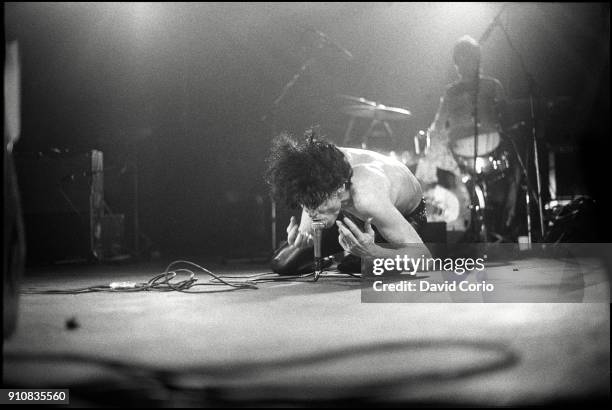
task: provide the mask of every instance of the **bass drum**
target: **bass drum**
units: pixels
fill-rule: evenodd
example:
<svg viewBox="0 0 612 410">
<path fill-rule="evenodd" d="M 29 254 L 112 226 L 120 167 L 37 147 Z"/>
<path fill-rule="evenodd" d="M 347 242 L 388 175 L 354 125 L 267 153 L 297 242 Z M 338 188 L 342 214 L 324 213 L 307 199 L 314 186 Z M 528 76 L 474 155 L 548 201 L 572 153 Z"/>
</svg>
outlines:
<svg viewBox="0 0 612 410">
<path fill-rule="evenodd" d="M 448 136 L 451 150 L 455 155 L 463 157 L 473 158 L 476 150 L 476 156 L 487 156 L 499 147 L 501 141 L 501 137 L 496 127 L 492 125 L 483 125 L 479 127 L 478 142 L 474 137 L 474 126 L 472 122 L 468 124 L 454 125 L 449 132 Z"/>
<path fill-rule="evenodd" d="M 462 171 L 471 175 L 475 173 L 484 175 L 489 179 L 497 179 L 504 178 L 511 166 L 510 155 L 507 150 L 503 148 L 504 144 L 500 133 L 493 127 L 483 127 L 478 136 L 478 146 L 473 135 L 473 130 L 468 127 L 457 127 L 448 135 L 451 141 L 450 148 L 454 156 L 457 163 Z M 475 147 L 477 156 L 474 164 Z"/>
<path fill-rule="evenodd" d="M 437 184 L 426 190 L 423 194 L 426 202 L 427 222 L 446 222 L 447 239 L 447 243 L 456 243 L 461 241 L 466 235 L 470 231 L 473 221 L 472 211 L 474 207 L 478 210 L 484 208 L 484 197 L 481 188 L 475 185 L 473 195 L 470 195 L 470 191 L 468 187 L 469 177 L 465 176 L 453 176 L 448 183 L 442 184 Z"/>
</svg>

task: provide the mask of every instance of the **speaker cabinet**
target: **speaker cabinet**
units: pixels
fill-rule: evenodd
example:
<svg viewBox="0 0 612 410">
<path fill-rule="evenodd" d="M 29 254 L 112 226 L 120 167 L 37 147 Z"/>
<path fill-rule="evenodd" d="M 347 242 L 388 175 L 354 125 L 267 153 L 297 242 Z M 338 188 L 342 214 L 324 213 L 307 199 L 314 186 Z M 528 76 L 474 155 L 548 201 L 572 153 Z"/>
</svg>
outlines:
<svg viewBox="0 0 612 410">
<path fill-rule="evenodd" d="M 104 214 L 103 171 L 103 155 L 101 151 L 94 150 L 83 153 L 70 153 L 62 152 L 45 154 L 37 153 L 21 153 L 15 157 L 24 216 L 28 261 L 46 262 L 79 259 L 101 259 L 103 255 L 102 227 Z"/>
</svg>

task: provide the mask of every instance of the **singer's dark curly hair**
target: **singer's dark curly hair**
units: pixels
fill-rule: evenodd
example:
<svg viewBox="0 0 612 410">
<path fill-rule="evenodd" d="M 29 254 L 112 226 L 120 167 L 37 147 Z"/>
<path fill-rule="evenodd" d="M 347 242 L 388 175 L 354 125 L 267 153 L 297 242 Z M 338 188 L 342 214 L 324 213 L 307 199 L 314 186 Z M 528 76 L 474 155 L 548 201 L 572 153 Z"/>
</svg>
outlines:
<svg viewBox="0 0 612 410">
<path fill-rule="evenodd" d="M 294 209 L 303 206 L 312 209 L 316 208 L 329 198 L 332 193 L 351 180 L 352 168 L 345 156 L 333 143 L 316 140 L 313 134 L 307 135 L 302 141 L 287 133 L 282 133 L 273 140 L 270 156 L 267 160 L 266 182 L 270 185 L 272 194 L 275 199 L 285 202 L 289 207 Z"/>
</svg>

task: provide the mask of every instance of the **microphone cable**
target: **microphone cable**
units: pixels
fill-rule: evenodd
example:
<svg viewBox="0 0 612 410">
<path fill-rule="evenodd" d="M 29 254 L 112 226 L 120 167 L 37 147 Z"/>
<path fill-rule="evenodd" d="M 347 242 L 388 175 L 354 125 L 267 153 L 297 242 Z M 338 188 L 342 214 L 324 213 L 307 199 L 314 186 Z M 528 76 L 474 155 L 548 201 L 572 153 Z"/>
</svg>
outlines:
<svg viewBox="0 0 612 410">
<path fill-rule="evenodd" d="M 220 276 L 193 262 L 184 260 L 175 260 L 168 265 L 164 272 L 153 277 L 146 282 L 134 282 L 130 281 L 118 282 L 112 282 L 108 284 L 100 284 L 86 287 L 63 289 L 46 289 L 26 288 L 21 290 L 19 294 L 68 294 L 73 295 L 77 294 L 101 292 L 124 293 L 129 293 L 146 291 L 167 292 L 175 291 L 185 293 L 215 293 L 249 289 L 254 290 L 259 289 L 256 284 L 275 282 L 303 282 L 314 275 L 314 272 L 300 275 L 280 276 L 274 273 L 264 273 L 249 275 Z M 211 277 L 207 282 L 197 283 L 199 279 L 193 268 Z M 224 289 L 206 290 L 194 290 L 195 287 L 224 286 Z M 323 276 L 330 277 L 338 276 L 330 273 Z M 186 279 L 179 280 L 180 276 L 186 276 Z M 183 265 L 183 267 L 171 269 L 178 265 Z M 347 274 L 353 277 L 360 277 L 353 274 Z M 185 264 L 190 268 L 184 267 Z"/>
</svg>

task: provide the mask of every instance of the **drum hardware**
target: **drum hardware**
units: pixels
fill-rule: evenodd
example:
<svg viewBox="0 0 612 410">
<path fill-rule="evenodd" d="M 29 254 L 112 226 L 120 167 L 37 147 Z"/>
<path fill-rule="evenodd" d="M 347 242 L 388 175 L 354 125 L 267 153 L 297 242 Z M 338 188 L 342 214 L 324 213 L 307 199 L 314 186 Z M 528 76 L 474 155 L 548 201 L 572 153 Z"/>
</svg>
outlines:
<svg viewBox="0 0 612 410">
<path fill-rule="evenodd" d="M 505 150 L 500 150 L 487 156 L 477 156 L 475 165 L 473 162 L 473 158 L 471 158 L 456 156 L 456 160 L 459 166 L 469 173 L 472 169 L 476 168 L 476 175 L 485 178 L 491 182 L 505 177 L 507 173 L 511 168 L 510 154 Z"/>
<path fill-rule="evenodd" d="M 478 58 L 476 69 L 475 84 L 475 88 L 473 96 L 474 100 L 473 115 L 474 138 L 473 157 L 473 171 L 475 175 L 478 175 L 477 163 L 479 146 L 479 123 L 478 100 L 480 85 L 480 58 Z M 481 36 L 478 43 L 481 45 L 485 43 L 496 26 L 502 26 L 500 18 L 507 5 L 503 5 L 487 28 Z M 484 212 L 483 214 L 483 226 L 486 230 L 486 224 L 484 218 Z M 485 230 L 484 238 L 484 242 L 487 243 L 487 235 Z M 484 185 L 484 192 L 486 196 L 486 185 Z"/>
<path fill-rule="evenodd" d="M 482 214 L 485 208 L 484 195 L 480 186 L 473 184 L 473 179 L 467 175 L 458 176 L 453 174 L 452 180 L 439 183 L 424 191 L 423 195 L 426 201 L 426 206 L 428 222 L 446 222 L 447 237 L 448 243 L 456 243 L 465 240 L 471 233 L 470 231 L 482 224 Z"/>
<path fill-rule="evenodd" d="M 503 230 L 505 226 L 499 226 L 494 223 L 498 211 L 502 212 L 503 204 L 499 203 L 492 203 L 489 197 L 490 184 L 507 177 L 506 173 L 499 173 L 496 179 L 490 175 L 482 174 L 474 176 L 463 169 L 461 176 L 453 175 L 453 179 L 449 184 L 448 178 L 441 177 L 438 183 L 424 190 L 423 195 L 426 201 L 428 222 L 446 222 L 448 244 L 471 241 L 484 242 L 500 242 L 507 239 Z"/>
<path fill-rule="evenodd" d="M 469 125 L 473 131 L 469 138 L 449 138 L 453 143 L 451 150 L 461 168 L 472 176 L 474 188 L 480 184 L 485 202 L 487 195 L 487 181 L 494 173 L 503 177 L 503 171 L 510 167 L 507 157 L 502 151 L 495 155 L 488 153 L 494 151 L 500 143 L 500 135 L 492 130 L 483 129 L 479 121 L 478 103 L 480 83 L 480 60 L 477 61 L 474 89 L 472 93 L 473 103 L 472 119 L 473 123 Z M 536 129 L 537 120 L 534 106 L 535 84 L 533 77 L 527 70 L 523 59 L 516 49 L 500 19 L 506 6 L 504 4 L 478 41 L 481 45 L 487 40 L 495 27 L 499 26 L 503 32 L 510 46 L 517 55 L 529 87 L 530 123 L 533 153 L 534 157 L 537 187 L 537 193 L 533 196 L 538 208 L 541 238 L 544 238 L 544 221 L 542 205 L 541 186 Z M 482 220 L 481 229 L 473 223 L 473 234 L 479 237 L 484 228 L 484 242 L 487 242 L 485 213 L 481 213 Z M 527 222 L 529 241 L 533 243 L 531 224 L 529 218 L 530 212 L 529 195 L 531 189 L 527 189 L 526 203 L 527 207 Z M 517 156 L 526 175 L 526 170 L 517 151 Z"/>
<path fill-rule="evenodd" d="M 488 125 L 478 124 L 479 132 L 477 140 L 474 136 L 473 129 L 473 124 L 470 123 L 466 124 L 455 124 L 448 135 L 449 141 L 452 141 L 451 148 L 452 152 L 457 155 L 474 159 L 474 152 L 476 151 L 477 156 L 484 156 L 496 150 L 499 146 L 501 142 L 501 136 L 497 127 L 489 124 Z"/>
<path fill-rule="evenodd" d="M 352 132 L 357 118 L 371 120 L 368 128 L 361 138 L 361 149 L 367 149 L 369 138 L 377 128 L 382 128 L 384 134 L 390 138 L 395 143 L 394 134 L 389 122 L 394 121 L 404 121 L 409 119 L 412 115 L 410 111 L 403 108 L 391 107 L 362 98 L 353 96 L 340 94 L 339 97 L 351 102 L 351 104 L 343 107 L 340 111 L 350 116 L 344 138 L 344 145 L 349 145 L 352 138 Z"/>
<path fill-rule="evenodd" d="M 477 146 L 468 128 L 464 126 L 453 128 L 455 144 L 448 144 L 449 151 L 459 166 L 460 175 L 452 186 L 463 185 L 459 193 L 450 188 L 451 196 L 460 199 L 440 200 L 449 197 L 443 188 L 449 188 L 442 182 L 429 189 L 425 189 L 426 199 L 431 203 L 428 209 L 428 217 L 431 222 L 446 222 L 449 242 L 473 240 L 481 242 L 489 240 L 497 242 L 505 239 L 502 234 L 495 233 L 496 228 L 487 219 L 495 215 L 495 211 L 498 205 L 492 207 L 489 203 L 488 192 L 490 185 L 504 180 L 514 173 L 516 165 L 510 149 L 504 144 L 505 134 L 492 127 L 483 127 L 479 130 L 484 137 L 480 139 Z M 429 141 L 428 132 L 421 131 L 414 136 L 415 151 L 419 151 L 419 157 L 423 157 Z M 456 210 L 458 200 L 468 217 L 463 216 L 464 224 L 458 225 L 456 219 L 458 218 Z M 479 149 L 475 165 L 473 158 L 470 154 L 475 146 Z M 463 235 L 457 238 L 459 226 Z M 448 140 L 453 141 L 449 133 Z M 477 172 L 472 172 L 475 167 Z"/>
<path fill-rule="evenodd" d="M 496 242 L 501 240 L 502 235 L 489 231 L 488 213 L 490 217 L 491 208 L 487 206 L 488 200 L 488 184 L 497 182 L 506 178 L 512 169 L 512 165 L 509 152 L 501 146 L 502 138 L 496 128 L 481 126 L 478 137 L 468 134 L 466 127 L 454 127 L 455 136 L 470 135 L 469 137 L 463 137 L 456 139 L 449 135 L 449 140 L 454 141 L 450 146 L 450 150 L 461 171 L 466 175 L 462 183 L 468 184 L 472 198 L 469 208 L 472 214 L 470 239 L 487 243 L 490 237 Z M 472 154 L 476 154 L 475 158 Z"/>
<path fill-rule="evenodd" d="M 521 187 L 525 193 L 526 217 L 526 223 L 529 243 L 533 243 L 532 236 L 531 205 L 531 200 L 532 198 L 538 208 L 543 208 L 541 202 L 541 198 L 530 182 L 528 170 L 514 139 L 511 135 L 504 134 L 511 143 L 524 181 Z M 543 212 L 540 217 L 544 217 Z"/>
<path fill-rule="evenodd" d="M 538 148 L 538 137 L 536 129 L 536 125 L 538 121 L 535 104 L 536 100 L 536 83 L 534 77 L 528 70 L 523 57 L 515 47 L 506 29 L 496 16 L 496 25 L 500 27 L 510 47 L 514 52 L 519 62 L 527 83 L 529 92 L 530 124 L 532 151 L 534 155 L 534 164 L 536 176 L 537 191 L 534 197 L 538 209 L 539 223 L 541 238 L 545 238 L 544 215 L 541 191 L 542 186 L 541 179 L 539 159 Z M 530 226 L 528 227 L 529 242 L 533 242 L 533 234 Z M 527 205 L 527 216 L 530 212 L 528 199 L 529 192 L 526 199 Z"/>
<path fill-rule="evenodd" d="M 350 101 L 351 103 L 355 103 L 373 106 L 374 106 L 378 105 L 374 102 L 361 97 L 357 97 L 349 95 L 343 94 L 337 94 L 337 98 L 338 97 L 342 99 Z"/>
<path fill-rule="evenodd" d="M 380 121 L 400 121 L 409 119 L 411 115 L 410 111 L 402 108 L 388 107 L 382 104 L 378 104 L 374 106 L 367 104 L 358 104 L 354 105 L 345 106 L 341 111 L 351 116 Z"/>
<path fill-rule="evenodd" d="M 361 149 L 368 149 L 368 138 L 371 137 L 377 138 L 376 137 L 386 136 L 390 138 L 394 146 L 396 146 L 396 142 L 393 131 L 388 123 L 388 122 L 374 119 L 370 124 L 368 129 L 362 137 Z"/>
<path fill-rule="evenodd" d="M 414 142 L 415 154 L 418 156 L 425 156 L 431 144 L 430 134 L 426 131 L 420 130 L 414 137 Z"/>
</svg>

